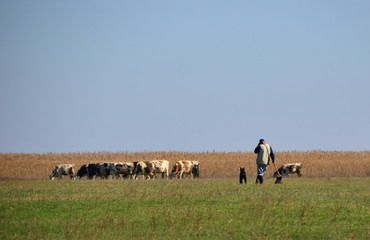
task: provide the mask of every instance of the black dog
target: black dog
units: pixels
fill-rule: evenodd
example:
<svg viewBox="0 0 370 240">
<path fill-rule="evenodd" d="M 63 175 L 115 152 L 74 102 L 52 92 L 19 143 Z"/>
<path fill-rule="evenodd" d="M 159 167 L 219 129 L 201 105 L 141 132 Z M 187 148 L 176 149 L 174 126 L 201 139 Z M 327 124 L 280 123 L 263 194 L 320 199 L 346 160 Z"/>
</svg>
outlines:
<svg viewBox="0 0 370 240">
<path fill-rule="evenodd" d="M 239 176 L 240 184 L 244 183 L 243 182 L 243 180 L 246 185 L 247 183 L 247 175 L 245 171 L 245 168 L 241 168 L 240 166 L 240 174 Z"/>
</svg>

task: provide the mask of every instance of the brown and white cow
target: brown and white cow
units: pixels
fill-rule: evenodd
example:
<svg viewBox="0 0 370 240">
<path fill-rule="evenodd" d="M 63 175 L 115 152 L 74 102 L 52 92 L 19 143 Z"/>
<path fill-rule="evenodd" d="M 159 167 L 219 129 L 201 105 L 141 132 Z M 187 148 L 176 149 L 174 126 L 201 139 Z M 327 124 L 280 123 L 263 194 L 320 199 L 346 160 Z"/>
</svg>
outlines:
<svg viewBox="0 0 370 240">
<path fill-rule="evenodd" d="M 300 163 L 286 163 L 288 164 L 284 164 L 274 173 L 274 177 L 276 177 L 277 178 L 275 182 L 275 184 L 279 184 L 282 183 L 282 177 L 286 176 L 290 174 L 295 174 L 295 173 L 300 177 L 302 176 L 301 172 L 302 164 Z"/>
<path fill-rule="evenodd" d="M 155 165 L 152 163 L 148 161 L 144 162 L 145 161 L 139 161 L 141 162 L 137 162 L 133 173 L 133 179 L 137 179 L 138 175 L 143 175 L 143 178 L 146 179 L 154 179 L 155 173 Z"/>
<path fill-rule="evenodd" d="M 160 173 L 162 175 L 162 179 L 166 177 L 167 179 L 169 176 L 169 161 L 167 160 L 153 160 L 150 162 L 154 165 L 155 171 L 155 173 Z"/>
<path fill-rule="evenodd" d="M 192 177 L 193 179 L 193 165 L 192 161 L 184 160 L 186 161 L 177 161 L 173 166 L 172 171 L 170 177 L 171 179 L 175 177 L 179 178 L 180 179 L 185 177 L 185 175 L 189 175 L 191 179 Z"/>
<path fill-rule="evenodd" d="M 76 178 L 75 165 L 76 164 L 63 164 L 55 166 L 53 170 L 52 171 L 51 175 L 49 175 L 49 179 L 52 180 L 55 178 L 62 179 L 62 176 L 70 176 L 70 179 L 74 179 Z"/>
</svg>

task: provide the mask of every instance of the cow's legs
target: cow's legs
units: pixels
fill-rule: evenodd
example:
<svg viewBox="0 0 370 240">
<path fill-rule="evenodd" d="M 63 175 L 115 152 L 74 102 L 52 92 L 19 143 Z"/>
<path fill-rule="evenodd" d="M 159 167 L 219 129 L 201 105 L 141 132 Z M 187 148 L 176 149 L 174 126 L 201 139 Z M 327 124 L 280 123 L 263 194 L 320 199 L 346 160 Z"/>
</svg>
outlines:
<svg viewBox="0 0 370 240">
<path fill-rule="evenodd" d="M 282 176 L 280 176 L 276 178 L 275 184 L 282 184 Z"/>
<path fill-rule="evenodd" d="M 168 179 L 168 173 L 166 172 L 162 172 L 162 180 L 164 178 Z"/>
</svg>

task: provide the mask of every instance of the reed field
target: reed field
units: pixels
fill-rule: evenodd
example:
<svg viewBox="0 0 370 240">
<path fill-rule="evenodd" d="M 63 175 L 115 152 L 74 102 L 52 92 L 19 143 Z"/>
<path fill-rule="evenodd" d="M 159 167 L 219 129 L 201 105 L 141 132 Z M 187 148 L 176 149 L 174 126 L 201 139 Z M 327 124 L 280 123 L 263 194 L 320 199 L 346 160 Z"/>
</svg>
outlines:
<svg viewBox="0 0 370 240">
<path fill-rule="evenodd" d="M 251 152 L 178 152 L 174 151 L 166 152 L 107 152 L 85 153 L 57 153 L 35 154 L 0 153 L 0 180 L 46 180 L 55 165 L 67 163 L 76 164 L 76 171 L 81 166 L 90 163 L 107 162 L 144 161 L 148 161 L 156 159 L 164 159 L 169 160 L 171 165 L 179 160 L 196 160 L 200 162 L 200 178 L 237 178 L 239 171 L 239 167 L 246 167 L 248 177 L 253 178 L 256 176 L 255 154 Z M 309 151 L 305 152 L 297 151 L 292 151 L 288 152 L 275 152 L 277 168 L 284 163 L 301 162 L 303 166 L 302 170 L 304 178 L 331 177 L 363 177 L 370 176 L 370 151 L 351 152 L 347 151 Z M 272 176 L 274 168 L 271 164 L 267 172 L 267 177 Z"/>
</svg>

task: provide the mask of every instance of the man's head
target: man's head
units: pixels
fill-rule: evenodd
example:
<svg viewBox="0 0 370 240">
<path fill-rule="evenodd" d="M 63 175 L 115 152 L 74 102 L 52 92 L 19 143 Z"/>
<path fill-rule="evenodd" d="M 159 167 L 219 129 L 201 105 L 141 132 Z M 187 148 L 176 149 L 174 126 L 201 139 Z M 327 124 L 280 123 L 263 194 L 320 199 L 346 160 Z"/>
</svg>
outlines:
<svg viewBox="0 0 370 240">
<path fill-rule="evenodd" d="M 265 140 L 264 139 L 260 139 L 259 142 L 259 144 L 264 144 L 265 142 Z"/>
</svg>

